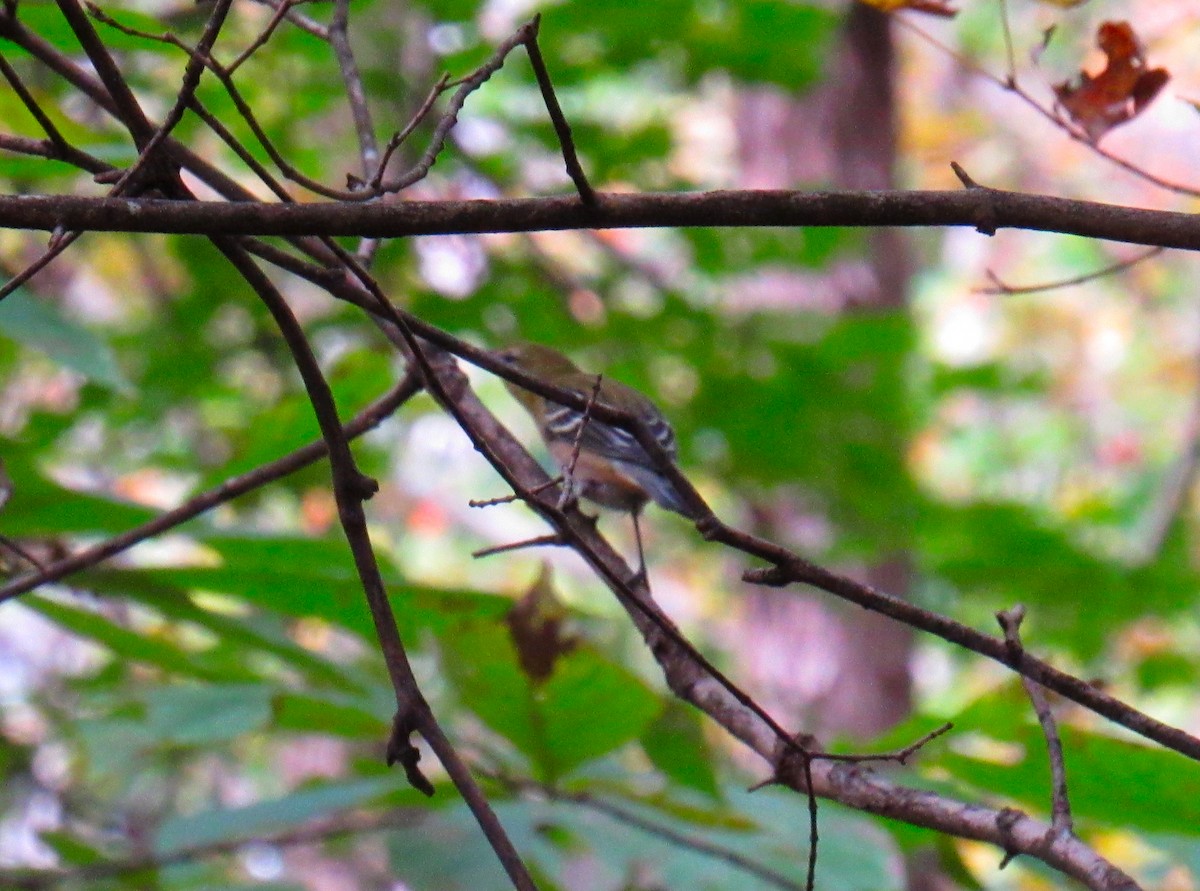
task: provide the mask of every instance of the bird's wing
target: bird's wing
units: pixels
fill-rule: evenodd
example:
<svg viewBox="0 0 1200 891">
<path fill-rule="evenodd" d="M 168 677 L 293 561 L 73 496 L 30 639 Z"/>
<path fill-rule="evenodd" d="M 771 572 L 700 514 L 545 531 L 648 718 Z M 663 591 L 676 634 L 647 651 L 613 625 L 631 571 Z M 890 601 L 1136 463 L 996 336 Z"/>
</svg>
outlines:
<svg viewBox="0 0 1200 891">
<path fill-rule="evenodd" d="M 646 451 L 631 432 L 589 417 L 584 427 L 584 412 L 567 406 L 550 405 L 544 419 L 545 432 L 550 439 L 573 442 L 578 438 L 582 448 L 614 461 L 643 464 L 652 468 L 653 463 Z M 677 455 L 677 445 L 674 432 L 669 423 L 657 412 L 646 414 L 645 419 L 651 433 L 659 445 L 673 461 Z"/>
<path fill-rule="evenodd" d="M 580 449 L 608 459 L 624 474 L 633 480 L 661 507 L 694 518 L 672 484 L 657 471 L 651 458 L 633 434 L 620 428 L 590 418 L 580 434 L 585 412 L 570 407 L 551 404 L 545 414 L 545 432 L 549 440 L 572 443 L 578 438 Z M 643 412 L 644 419 L 657 442 L 673 462 L 677 455 L 677 444 L 674 432 L 668 421 L 655 409 Z"/>
</svg>

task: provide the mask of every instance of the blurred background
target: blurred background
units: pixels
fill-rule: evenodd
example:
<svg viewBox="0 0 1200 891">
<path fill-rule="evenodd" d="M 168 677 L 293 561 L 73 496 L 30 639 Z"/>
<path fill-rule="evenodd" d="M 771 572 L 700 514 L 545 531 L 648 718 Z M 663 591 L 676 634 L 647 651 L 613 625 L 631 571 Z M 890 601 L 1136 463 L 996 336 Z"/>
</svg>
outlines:
<svg viewBox="0 0 1200 891">
<path fill-rule="evenodd" d="M 724 520 L 992 634 L 995 611 L 1025 603 L 1027 645 L 1162 720 L 1199 732 L 1195 474 L 1200 448 L 1200 310 L 1190 255 L 1039 233 L 822 229 L 573 232 L 403 239 L 380 244 L 373 269 L 391 298 L 429 321 L 485 347 L 537 340 L 654 397 L 677 429 L 683 468 Z M 485 889 L 507 887 L 499 868 L 430 754 L 438 795 L 428 802 L 380 763 L 393 703 L 334 507 L 324 463 L 232 502 L 113 561 L 0 607 L 0 886 L 37 888 Z M 1200 3 L 964 1 L 953 18 L 849 3 L 667 0 L 652 4 L 357 0 L 349 30 L 381 142 L 408 120 L 443 70 L 462 77 L 535 11 L 544 14 L 540 42 L 591 182 L 601 190 L 960 188 L 951 160 L 985 186 L 1192 212 L 1200 184 Z M 765 767 L 665 693 L 660 673 L 610 594 L 574 555 L 547 548 L 472 560 L 470 552 L 546 531 L 524 506 L 468 507 L 506 490 L 452 421 L 421 394 L 354 447 L 383 488 L 366 509 L 419 680 L 547 889 L 803 887 L 808 842 L 802 798 L 769 790 L 745 793 Z M 319 437 L 308 402 L 270 318 L 216 251 L 202 239 L 89 234 L 0 308 L 0 536 L 0 573 L 12 577 L 102 539 Z M 1049 814 L 1049 780 L 1039 728 L 1018 681 L 1005 669 L 814 592 L 752 588 L 739 580 L 748 560 L 704 542 L 685 520 L 651 507 L 642 525 L 654 594 L 694 641 L 787 726 L 853 752 L 903 746 L 948 719 L 956 727 L 895 778 L 969 800 Z M 1151 888 L 1200 888 L 1200 774 L 1194 763 L 1139 742 L 1077 707 L 1056 703 L 1079 834 Z M 302 3 L 234 78 L 273 143 L 301 171 L 334 187 L 363 172 L 342 81 L 326 36 L 331 4 Z M 527 60 L 519 50 L 469 102 L 432 174 L 394 201 L 558 194 L 571 187 Z M 826 889 L 1059 888 L 1059 877 L 1020 860 L 1000 872 L 1000 851 L 822 804 L 819 887 Z M 1122 167 L 1048 118 L 1057 86 L 1106 67 L 1096 34 L 1104 21 L 1125 21 L 1169 81 L 1152 103 L 1098 142 Z M 273 271 L 312 339 L 346 419 L 393 385 L 403 364 L 359 309 Z M 3 51 L 72 142 L 117 165 L 135 159 L 124 131 L 17 46 Z M 98 25 L 152 116 L 169 110 L 185 59 L 178 49 Z M 61 164 L 6 153 L 0 160 L 5 192 L 101 193 L 89 176 Z M 101 6 L 125 25 L 197 39 L 209 7 L 149 0 Z M 549 631 L 557 659 L 548 678 L 525 670 L 507 616 L 521 597 Z M 265 199 L 268 190 L 192 115 L 175 134 Z M 239 1 L 216 48 L 227 63 L 268 26 L 271 6 Z M 531 424 L 496 379 L 468 368 L 482 398 L 549 463 Z M 52 4 L 23 3 L 19 19 L 78 61 L 79 49 Z M 266 163 L 267 158 L 218 82 L 206 77 L 198 97 Z M 11 276 L 42 253 L 44 236 L 0 231 L 0 263 Z M 43 136 L 10 89 L 0 91 L 6 132 Z M 424 152 L 435 117 L 418 128 L 393 163 L 401 171 Z M 633 555 L 628 519 L 605 513 L 599 528 Z"/>
</svg>

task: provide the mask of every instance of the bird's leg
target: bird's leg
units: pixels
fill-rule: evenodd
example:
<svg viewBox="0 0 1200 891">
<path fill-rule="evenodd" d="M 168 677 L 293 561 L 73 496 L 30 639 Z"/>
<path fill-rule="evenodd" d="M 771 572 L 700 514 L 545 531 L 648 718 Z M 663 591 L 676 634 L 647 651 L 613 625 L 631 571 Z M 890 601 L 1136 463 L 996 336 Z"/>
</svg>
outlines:
<svg viewBox="0 0 1200 891">
<path fill-rule="evenodd" d="M 639 510 L 635 509 L 630 511 L 634 529 L 639 561 L 639 568 L 631 580 L 631 584 L 635 585 L 644 582 L 648 585 L 648 576 L 647 576 L 643 545 L 640 532 L 639 515 Z"/>
</svg>

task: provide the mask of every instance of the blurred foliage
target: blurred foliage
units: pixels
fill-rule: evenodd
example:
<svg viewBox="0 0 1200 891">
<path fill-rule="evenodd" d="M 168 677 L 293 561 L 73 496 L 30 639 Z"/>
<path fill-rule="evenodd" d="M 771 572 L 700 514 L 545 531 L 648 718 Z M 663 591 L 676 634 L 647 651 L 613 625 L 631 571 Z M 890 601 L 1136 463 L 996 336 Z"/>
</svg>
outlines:
<svg viewBox="0 0 1200 891">
<path fill-rule="evenodd" d="M 971 292 L 984 273 L 932 235 L 913 246 L 924 262 L 911 312 L 832 312 L 804 294 L 866 249 L 862 232 L 835 229 L 577 233 L 401 240 L 382 245 L 375 269 L 390 294 L 429 321 L 489 346 L 521 338 L 555 343 L 589 366 L 653 394 L 677 427 L 683 465 L 722 513 L 835 566 L 904 553 L 915 570 L 914 599 L 989 631 L 997 608 L 1027 604 L 1026 643 L 1170 721 L 1194 716 L 1198 662 L 1193 512 L 1186 496 L 1162 543 L 1145 550 L 1156 507 L 1170 490 L 1195 384 L 1194 289 L 1176 265 L 1139 266 L 1140 306 L 1112 279 L 1075 294 L 990 297 Z M 51 865 L 72 873 L 57 886 L 102 889 L 301 888 L 309 877 L 292 848 L 307 844 L 363 884 L 391 875 L 415 890 L 506 887 L 467 811 L 427 757 L 439 792 L 427 801 L 381 764 L 394 704 L 321 462 L 57 586 L 1 606 L 0 885 Z M 731 744 L 671 697 L 624 618 L 576 564 L 558 561 L 544 581 L 565 632 L 548 677 L 530 675 L 510 614 L 539 571 L 539 554 L 467 560 L 472 548 L 538 534 L 521 507 L 468 511 L 465 500 L 499 494 L 500 483 L 422 395 L 354 448 L 384 488 L 369 507 L 387 587 L 423 689 L 482 779 L 544 888 L 773 887 L 802 884 L 808 848 L 803 799 L 771 790 L 740 791 L 759 777 L 730 757 Z M 267 313 L 203 240 L 92 234 L 0 308 L 0 454 L 14 490 L 0 511 L 0 532 L 46 561 L 147 520 L 157 508 L 258 466 L 318 437 L 307 399 Z M 731 96 L 747 88 L 804 93 L 831 71 L 841 14 L 822 5 L 764 0 L 681 0 L 639 5 L 571 0 L 545 8 L 541 42 L 590 174 L 599 186 L 651 190 L 736 185 Z M 934 642 L 921 642 L 918 714 L 872 746 L 900 747 L 948 718 L 957 727 L 896 778 L 969 799 L 1048 812 L 1047 765 L 1035 720 L 1015 680 Z M 1091 842 L 1118 833 L 1139 847 L 1145 881 L 1200 872 L 1194 767 L 1063 707 L 1063 731 L 1079 832 Z M 498 5 L 465 0 L 405 4 L 353 3 L 352 36 L 382 136 L 404 123 L 442 69 L 462 76 L 516 25 Z M 518 51 L 468 104 L 449 147 L 414 197 L 543 193 L 569 188 L 528 64 Z M 338 73 L 325 41 L 285 24 L 235 77 L 271 141 L 304 172 L 337 186 L 360 167 Z M 903 888 L 902 853 L 930 843 L 966 885 L 994 871 L 968 845 L 821 805 L 820 888 L 871 891 Z M 938 104 L 945 87 L 908 87 L 907 168 L 951 154 L 1024 188 L 1030 150 L 1005 143 L 1022 129 L 986 116 L 973 95 Z M 327 371 L 344 419 L 387 390 L 401 365 L 363 314 L 280 275 Z M 703 546 L 683 523 L 651 513 L 651 577 L 701 603 L 684 623 L 700 639 L 736 606 L 738 561 Z M 118 165 L 135 157 L 119 127 L 73 98 L 69 86 L 8 45 L 3 48 L 70 141 Z M 176 48 L 100 27 L 148 107 L 166 108 L 185 60 Z M 995 256 L 1027 279 L 1077 275 L 1109 262 L 1107 249 L 1079 240 L 1004 241 Z M 126 25 L 196 39 L 207 9 L 168 2 L 103 5 Z M 6 192 L 95 191 L 90 179 L 57 163 L 0 157 Z M 1054 23 L 1083 45 L 1112 3 L 1065 13 L 1045 5 L 1016 22 L 1020 40 Z M 1004 51 L 981 3 L 945 28 L 989 65 Z M 268 9 L 238 2 L 217 51 L 227 61 L 262 30 Z M 53 4 L 25 3 L 20 18 L 62 52 L 80 55 Z M 207 78 L 198 96 L 266 162 L 224 90 Z M 176 135 L 240 176 L 234 156 L 189 115 Z M 795 277 L 786 301 L 755 300 L 750 283 L 763 272 Z M 5 232 L 0 253 L 10 272 L 38 254 L 38 241 Z M 0 112 L 16 133 L 41 138 L 29 113 L 4 89 Z M 477 375 L 481 394 L 519 429 L 523 422 L 495 382 Z M 1051 180 L 1081 166 L 1037 150 Z M 431 134 L 427 120 L 400 153 L 412 163 Z M 29 569 L 18 555 L 0 549 L 0 570 L 11 576 Z M 1048 56 L 1078 69 L 1061 37 Z M 1119 134 L 1152 126 L 1157 105 Z M 814 539 L 797 530 L 807 517 L 826 531 Z M 303 15 L 328 17 L 327 4 L 302 4 Z M 618 520 L 600 523 L 624 543 Z"/>
</svg>

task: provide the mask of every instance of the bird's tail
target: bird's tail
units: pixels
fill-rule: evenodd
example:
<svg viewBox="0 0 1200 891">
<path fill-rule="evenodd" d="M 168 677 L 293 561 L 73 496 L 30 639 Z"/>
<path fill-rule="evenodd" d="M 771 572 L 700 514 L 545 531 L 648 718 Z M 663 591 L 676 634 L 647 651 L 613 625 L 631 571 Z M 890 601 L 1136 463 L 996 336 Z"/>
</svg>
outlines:
<svg viewBox="0 0 1200 891">
<path fill-rule="evenodd" d="M 671 482 L 652 469 L 637 465 L 621 462 L 621 470 L 637 482 L 656 504 L 663 508 L 674 512 L 693 520 L 699 519 L 699 514 L 687 507 L 682 497 Z"/>
</svg>

